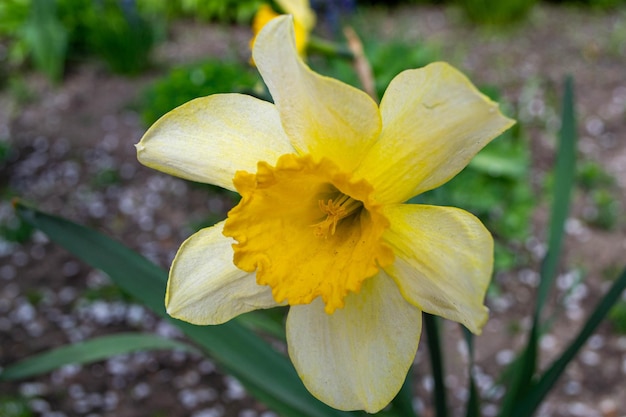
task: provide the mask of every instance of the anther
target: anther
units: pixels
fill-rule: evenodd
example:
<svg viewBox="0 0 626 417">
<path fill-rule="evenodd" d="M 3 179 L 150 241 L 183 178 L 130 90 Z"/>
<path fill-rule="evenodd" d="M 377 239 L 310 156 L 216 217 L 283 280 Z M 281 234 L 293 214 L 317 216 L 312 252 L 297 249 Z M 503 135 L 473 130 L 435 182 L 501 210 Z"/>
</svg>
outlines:
<svg viewBox="0 0 626 417">
<path fill-rule="evenodd" d="M 330 231 L 330 236 L 335 234 L 337 225 L 341 219 L 349 216 L 362 206 L 362 202 L 355 200 L 344 194 L 334 201 L 330 198 L 326 204 L 322 199 L 318 201 L 319 208 L 323 213 L 327 215 L 326 219 L 319 223 L 310 226 L 315 228 L 314 234 L 318 237 L 323 237 L 328 238 Z"/>
</svg>

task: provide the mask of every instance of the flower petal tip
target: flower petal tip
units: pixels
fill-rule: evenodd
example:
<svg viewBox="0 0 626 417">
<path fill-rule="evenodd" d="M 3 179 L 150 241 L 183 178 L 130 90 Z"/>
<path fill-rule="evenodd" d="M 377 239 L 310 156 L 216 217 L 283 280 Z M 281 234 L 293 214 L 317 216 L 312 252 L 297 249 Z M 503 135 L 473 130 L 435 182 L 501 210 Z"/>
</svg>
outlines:
<svg viewBox="0 0 626 417">
<path fill-rule="evenodd" d="M 473 334 L 477 336 L 481 335 L 484 327 L 488 321 L 489 317 L 489 308 L 485 306 L 483 306 L 483 313 L 484 313 L 480 319 L 475 322 L 473 326 L 466 327 L 473 333 Z"/>
</svg>

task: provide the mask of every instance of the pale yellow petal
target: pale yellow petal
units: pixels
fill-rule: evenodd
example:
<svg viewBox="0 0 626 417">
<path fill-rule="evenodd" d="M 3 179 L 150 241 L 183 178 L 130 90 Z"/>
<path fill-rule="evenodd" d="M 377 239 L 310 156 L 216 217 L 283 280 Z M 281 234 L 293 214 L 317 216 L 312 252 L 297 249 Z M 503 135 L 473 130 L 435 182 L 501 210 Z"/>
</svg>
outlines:
<svg viewBox="0 0 626 417">
<path fill-rule="evenodd" d="M 455 208 L 404 204 L 385 207 L 384 212 L 392 224 L 382 237 L 395 253 L 395 262 L 384 269 L 397 283 L 405 299 L 426 312 L 461 323 L 474 333 L 479 334 L 488 317 L 488 310 L 484 305 L 485 296 L 491 278 L 493 262 L 493 240 L 490 234 L 478 219 L 468 212 Z"/>
<path fill-rule="evenodd" d="M 356 174 L 371 183 L 377 191 L 377 199 L 383 203 L 401 203 L 418 194 L 436 187 L 448 181 L 468 164 L 472 157 L 490 141 L 512 125 L 514 121 L 502 115 L 496 104 L 480 93 L 462 73 L 445 63 L 434 63 L 420 69 L 404 71 L 393 79 L 383 97 L 380 109 L 383 121 L 383 129 L 379 140 L 370 151 Z"/>
<path fill-rule="evenodd" d="M 293 145 L 302 154 L 311 154 L 317 162 L 325 156 L 347 172 L 352 171 L 359 164 L 378 136 L 381 124 L 380 117 L 376 103 L 363 92 L 337 80 L 319 75 L 311 70 L 298 55 L 295 44 L 292 17 L 282 16 L 274 19 L 264 26 L 255 43 L 253 54 L 254 60 L 273 98 L 280 115 L 283 126 Z"/>
<path fill-rule="evenodd" d="M 280 155 L 295 152 L 282 128 L 278 113 L 272 104 L 249 96 L 238 94 L 218 94 L 193 100 L 171 111 L 156 122 L 145 134 L 137 146 L 138 159 L 142 164 L 166 173 L 194 181 L 212 184 L 234 191 L 232 180 L 236 171 L 243 170 L 255 172 L 258 161 L 274 163 Z"/>
<path fill-rule="evenodd" d="M 166 310 L 171 316 L 197 325 L 221 324 L 243 313 L 258 309 L 270 308 L 277 305 L 272 296 L 270 287 L 256 284 L 255 274 L 239 270 L 233 263 L 233 240 L 222 235 L 223 222 L 211 227 L 202 229 L 185 241 L 178 251 L 171 268 L 166 292 Z"/>
<path fill-rule="evenodd" d="M 310 6 L 309 0 L 275 0 L 279 7 L 287 14 L 293 15 L 295 21 L 300 23 L 307 31 L 311 31 L 315 25 L 316 17 L 314 12 Z"/>
<path fill-rule="evenodd" d="M 365 281 L 360 293 L 347 296 L 345 307 L 337 310 L 331 315 L 324 313 L 324 305 L 319 298 L 310 304 L 290 307 L 287 322 L 287 338 L 289 355 L 306 387 L 317 398 L 335 408 L 342 410 L 365 410 L 371 413 L 379 411 L 391 401 L 400 389 L 417 350 L 421 331 L 421 311 L 404 300 L 393 280 L 383 272 Z"/>
</svg>

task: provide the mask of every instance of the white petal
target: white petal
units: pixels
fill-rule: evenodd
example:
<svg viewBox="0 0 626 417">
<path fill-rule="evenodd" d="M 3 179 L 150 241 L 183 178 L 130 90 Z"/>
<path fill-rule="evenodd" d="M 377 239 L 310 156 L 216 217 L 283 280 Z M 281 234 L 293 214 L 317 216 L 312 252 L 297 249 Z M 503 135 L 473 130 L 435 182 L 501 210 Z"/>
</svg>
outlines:
<svg viewBox="0 0 626 417">
<path fill-rule="evenodd" d="M 282 128 L 278 113 L 272 104 L 249 96 L 238 94 L 217 94 L 211 96 L 195 99 L 171 111 L 156 122 L 146 133 L 137 145 L 138 159 L 142 164 L 166 173 L 194 181 L 212 184 L 235 191 L 232 180 L 236 171 L 241 170 L 256 172 L 258 161 L 265 161 L 273 165 L 280 155 L 295 152 Z"/>
<path fill-rule="evenodd" d="M 255 274 L 239 270 L 233 263 L 233 240 L 222 235 L 223 222 L 214 226 L 200 230 L 184 242 L 177 254 L 171 267 L 166 296 L 166 309 L 171 316 L 194 324 L 221 324 L 236 316 L 253 310 L 273 307 L 277 305 L 272 296 L 270 287 L 256 284 Z"/>
<path fill-rule="evenodd" d="M 421 331 L 421 311 L 404 300 L 392 279 L 382 272 L 380 274 L 365 281 L 359 294 L 349 294 L 344 308 L 337 310 L 331 315 L 325 313 L 323 303 L 319 298 L 310 304 L 290 307 L 287 322 L 287 335 L 289 355 L 305 385 L 314 396 L 333 407 L 343 410 L 365 410 L 371 413 L 377 412 L 388 404 L 400 389 L 416 353 Z"/>
</svg>

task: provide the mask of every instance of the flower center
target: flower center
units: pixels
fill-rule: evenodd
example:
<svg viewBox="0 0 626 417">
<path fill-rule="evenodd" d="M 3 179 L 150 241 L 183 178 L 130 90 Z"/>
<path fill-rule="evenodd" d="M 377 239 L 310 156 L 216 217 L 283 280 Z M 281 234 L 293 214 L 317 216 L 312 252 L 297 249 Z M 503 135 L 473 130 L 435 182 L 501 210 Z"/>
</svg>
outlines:
<svg viewBox="0 0 626 417">
<path fill-rule="evenodd" d="M 318 204 L 321 211 L 327 215 L 326 219 L 318 223 L 311 226 L 315 228 L 314 232 L 315 236 L 320 237 L 328 238 L 329 234 L 334 236 L 339 221 L 353 214 L 363 206 L 362 202 L 354 199 L 344 194 L 339 194 L 341 195 L 334 200 L 330 198 L 326 204 L 323 200 L 318 200 Z"/>
<path fill-rule="evenodd" d="M 258 285 L 269 285 L 276 302 L 286 302 L 291 305 L 308 304 L 320 296 L 325 304 L 325 311 L 330 314 L 344 305 L 344 299 L 349 292 L 358 292 L 364 280 L 374 276 L 380 268 L 390 265 L 394 258 L 393 251 L 382 242 L 382 235 L 389 225 L 380 208 L 371 198 L 372 186 L 364 181 L 354 182 L 334 164 L 326 159 L 316 163 L 310 156 L 299 156 L 288 154 L 279 158 L 275 167 L 263 162 L 259 162 L 257 173 L 237 172 L 233 181 L 242 198 L 239 204 L 229 212 L 224 228 L 224 234 L 236 240 L 233 262 L 241 270 L 255 272 Z"/>
</svg>

